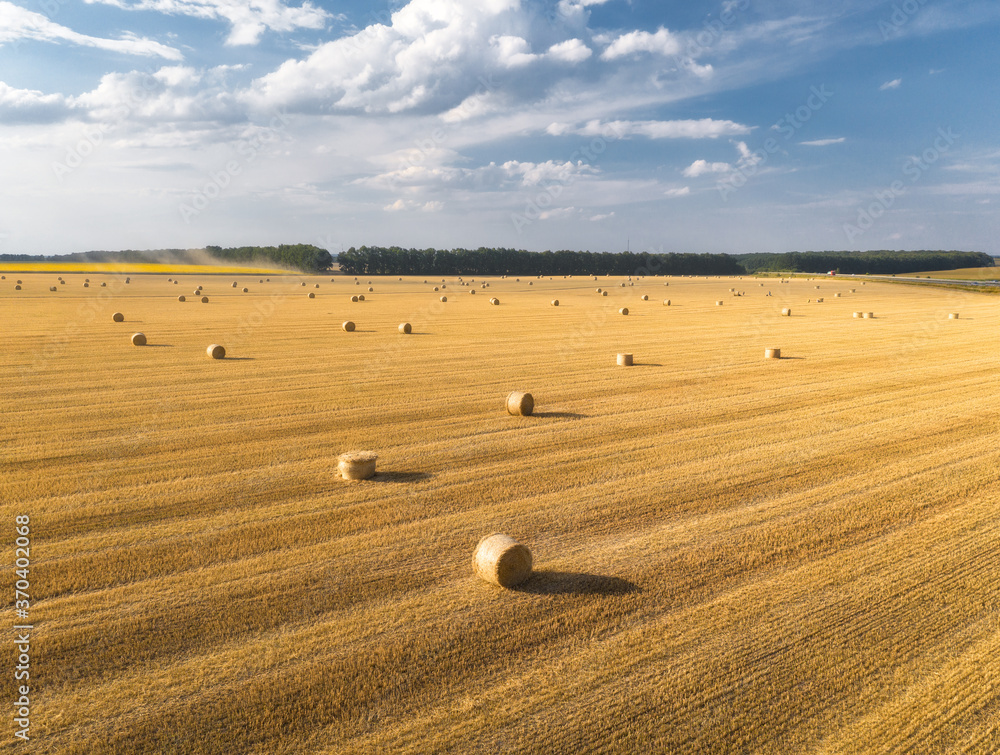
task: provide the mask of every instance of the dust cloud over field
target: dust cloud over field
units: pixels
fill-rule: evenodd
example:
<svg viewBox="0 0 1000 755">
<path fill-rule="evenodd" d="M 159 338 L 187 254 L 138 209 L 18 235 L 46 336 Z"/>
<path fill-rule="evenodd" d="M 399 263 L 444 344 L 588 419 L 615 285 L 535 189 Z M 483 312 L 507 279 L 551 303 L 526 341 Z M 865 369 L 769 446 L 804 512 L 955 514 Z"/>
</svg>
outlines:
<svg viewBox="0 0 1000 755">
<path fill-rule="evenodd" d="M 997 503 L 1000 313 L 994 296 L 851 280 L 634 278 L 488 279 L 489 287 L 431 278 L 284 277 L 184 275 L 113 275 L 7 274 L 0 287 L 4 333 L 0 489 L 11 554 L 14 516 L 31 518 L 32 744 L 4 736 L 0 752 L 93 753 L 477 753 L 987 752 L 1000 750 L 1000 508 Z M 535 575 L 507 591 L 473 576 L 471 557 L 478 540 L 493 532 L 507 533 L 532 550 Z M 339 480 L 336 457 L 352 449 L 378 452 L 378 473 L 366 482 Z M 510 416 L 503 402 L 516 389 L 534 395 L 533 416 Z M 208 344 L 224 345 L 225 360 L 207 358 Z M 623 352 L 634 354 L 634 367 L 615 364 Z M 134 332 L 145 333 L 149 346 L 132 346 Z M 764 348 L 780 348 L 782 359 L 764 359 Z"/>
</svg>

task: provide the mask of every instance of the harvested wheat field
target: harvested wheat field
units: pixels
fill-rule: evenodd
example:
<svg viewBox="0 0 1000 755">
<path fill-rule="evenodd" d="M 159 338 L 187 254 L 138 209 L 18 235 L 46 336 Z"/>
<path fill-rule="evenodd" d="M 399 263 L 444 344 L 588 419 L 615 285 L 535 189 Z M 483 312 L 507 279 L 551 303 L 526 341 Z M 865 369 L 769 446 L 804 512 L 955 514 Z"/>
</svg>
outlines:
<svg viewBox="0 0 1000 755">
<path fill-rule="evenodd" d="M 761 288 L 726 278 L 606 278 L 595 296 L 592 278 L 488 279 L 495 298 L 457 295 L 443 305 L 421 278 L 371 277 L 374 292 L 352 305 L 348 277 L 273 276 L 265 282 L 192 274 L 121 277 L 90 272 L 91 288 L 75 273 L 54 293 L 55 273 L 24 273 L 0 286 L 4 339 L 0 484 L 11 555 L 15 515 L 31 521 L 31 744 L 4 737 L 0 752 L 98 753 L 706 753 L 995 752 L 1000 750 L 1000 407 L 1000 300 L 987 295 L 876 282 L 795 279 Z M 475 575 L 471 563 L 477 542 L 501 532 L 531 550 L 532 576 L 506 590 Z M 339 455 L 362 449 L 379 456 L 374 478 L 345 481 L 338 471 Z M 532 416 L 509 415 L 504 400 L 514 390 L 533 394 Z M 209 304 L 177 299 L 201 284 Z M 301 296 L 301 282 L 324 284 L 314 301 Z M 226 359 L 207 359 L 206 344 L 223 345 Z M 141 329 L 148 346 L 133 348 L 127 334 Z M 634 353 L 634 367 L 618 367 L 618 353 Z M 5 669 L 14 668 L 15 648 L 7 642 Z M 671 307 L 656 299 L 668 281 Z M 127 312 L 128 333 L 110 315 Z"/>
</svg>

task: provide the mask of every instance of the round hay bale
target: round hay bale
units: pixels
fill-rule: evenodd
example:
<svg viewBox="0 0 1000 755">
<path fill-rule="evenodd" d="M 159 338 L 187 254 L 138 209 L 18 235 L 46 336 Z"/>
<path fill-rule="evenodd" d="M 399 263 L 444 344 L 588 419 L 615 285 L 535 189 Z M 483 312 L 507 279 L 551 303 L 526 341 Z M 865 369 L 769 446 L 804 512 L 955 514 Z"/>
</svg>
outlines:
<svg viewBox="0 0 1000 755">
<path fill-rule="evenodd" d="M 342 325 L 343 330 L 346 332 L 351 332 L 355 331 L 355 323 L 352 321 L 345 321 Z"/>
<path fill-rule="evenodd" d="M 642 301 L 648 301 L 649 297 L 645 294 L 640 297 Z"/>
<path fill-rule="evenodd" d="M 131 340 L 132 344 L 136 346 L 145 346 L 147 343 L 147 338 L 142 332 L 132 334 Z"/>
<path fill-rule="evenodd" d="M 824 298 L 820 297 L 822 298 L 817 298 L 816 301 L 818 303 L 822 303 L 824 302 Z"/>
<path fill-rule="evenodd" d="M 531 281 L 530 283 L 529 281 L 529 286 L 533 286 L 533 281 Z"/>
<path fill-rule="evenodd" d="M 489 300 L 491 305 L 499 305 L 500 303 L 498 299 L 494 297 Z"/>
<path fill-rule="evenodd" d="M 551 306 L 558 307 L 559 305 L 559 300 L 557 299 L 555 299 L 551 301 Z"/>
<path fill-rule="evenodd" d="M 509 414 L 516 416 L 529 416 L 533 413 L 534 403 L 533 396 L 529 393 L 516 391 L 510 393 L 506 400 L 506 407 Z"/>
<path fill-rule="evenodd" d="M 438 292 L 440 291 L 439 287 L 435 286 L 433 289 L 434 292 Z"/>
<path fill-rule="evenodd" d="M 607 295 L 608 297 L 608 292 L 606 291 L 602 291 L 602 296 L 606 297 Z"/>
<path fill-rule="evenodd" d="M 439 296 L 439 301 L 443 302 L 447 302 L 447 297 L 445 296 L 441 296 L 440 298 Z"/>
<path fill-rule="evenodd" d="M 597 288 L 596 291 L 598 294 L 602 293 L 602 289 L 601 288 Z"/>
<path fill-rule="evenodd" d="M 89 283 L 84 282 L 83 287 L 87 288 L 89 287 Z"/>
<path fill-rule="evenodd" d="M 106 282 L 102 282 L 101 285 L 101 287 L 106 287 L 107 285 L 107 283 Z"/>
<path fill-rule="evenodd" d="M 245 287 L 241 289 L 243 293 L 248 293 L 248 288 Z"/>
<path fill-rule="evenodd" d="M 663 305 L 666 306 L 670 306 L 671 304 L 671 300 L 669 299 L 667 299 L 663 301 Z"/>
<path fill-rule="evenodd" d="M 308 294 L 308 298 L 313 299 L 315 299 L 315 293 L 313 292 L 309 292 Z"/>
<path fill-rule="evenodd" d="M 304 281 L 300 283 L 301 287 L 305 287 L 306 285 L 306 281 L 305 283 Z"/>
<path fill-rule="evenodd" d="M 441 289 L 443 290 L 447 288 L 447 286 L 443 283 L 442 282 Z"/>
<path fill-rule="evenodd" d="M 117 312 L 115 312 L 112 318 L 114 322 L 123 322 L 125 318 L 124 317 L 123 313 Z"/>
<path fill-rule="evenodd" d="M 352 303 L 356 303 L 359 302 L 359 299 L 357 295 L 352 295 L 351 300 Z"/>
<path fill-rule="evenodd" d="M 626 285 L 624 282 L 620 284 L 620 287 L 626 287 Z"/>
<path fill-rule="evenodd" d="M 782 316 L 791 316 L 791 309 L 789 308 L 783 308 L 781 311 Z"/>
<path fill-rule="evenodd" d="M 862 317 L 862 312 L 854 312 L 853 315 L 854 318 L 859 319 Z"/>
<path fill-rule="evenodd" d="M 238 284 L 235 280 L 232 284 L 233 289 L 238 287 Z"/>
<path fill-rule="evenodd" d="M 361 302 L 365 301 L 365 297 L 363 294 L 359 294 L 358 297 L 359 302 Z"/>
<path fill-rule="evenodd" d="M 318 289 L 320 286 L 317 282 L 314 286 L 314 288 Z"/>
<path fill-rule="evenodd" d="M 172 282 L 176 285 L 180 282 L 176 280 L 175 280 Z"/>
<path fill-rule="evenodd" d="M 197 290 L 200 292 L 203 288 L 202 284 L 201 286 L 200 284 L 198 287 L 197 285 Z"/>
<path fill-rule="evenodd" d="M 715 302 L 716 306 L 723 306 L 723 301 L 719 300 Z"/>
<path fill-rule="evenodd" d="M 780 348 L 766 348 L 764 355 L 765 359 L 781 359 Z"/>
<path fill-rule="evenodd" d="M 125 284 L 130 284 L 130 278 L 126 278 L 125 280 Z"/>
<path fill-rule="evenodd" d="M 617 366 L 633 366 L 633 354 L 629 353 L 618 353 L 617 356 Z"/>
<path fill-rule="evenodd" d="M 849 292 L 852 293 L 856 293 L 856 289 L 850 289 Z"/>
<path fill-rule="evenodd" d="M 398 331 L 403 334 L 412 334 L 412 327 L 410 323 L 406 322 L 402 323 L 398 326 Z"/>
<path fill-rule="evenodd" d="M 16 279 L 16 284 L 20 285 L 22 284 L 22 280 L 18 279 L 17 281 Z"/>
<path fill-rule="evenodd" d="M 475 289 L 471 289 L 470 292 L 471 295 L 475 295 L 476 292 Z"/>
<path fill-rule="evenodd" d="M 338 470 L 343 480 L 363 480 L 372 478 L 376 472 L 377 453 L 363 451 L 357 451 L 341 454 L 338 459 Z"/>
<path fill-rule="evenodd" d="M 85 283 L 89 283 L 90 281 L 90 279 L 89 278 L 85 278 Z"/>
<path fill-rule="evenodd" d="M 626 316 L 630 313 L 627 307 L 624 307 L 619 309 L 619 314 Z"/>
<path fill-rule="evenodd" d="M 216 344 L 212 344 L 207 347 L 206 352 L 209 357 L 213 359 L 223 359 L 226 354 L 226 350 L 222 345 Z"/>
<path fill-rule="evenodd" d="M 838 292 L 834 294 L 835 298 L 841 298 L 842 294 Z"/>
<path fill-rule="evenodd" d="M 200 287 L 191 292 L 196 296 L 201 294 L 201 289 Z"/>
<path fill-rule="evenodd" d="M 15 285 L 14 290 L 22 290 L 22 289 L 21 285 Z"/>
<path fill-rule="evenodd" d="M 503 588 L 513 587 L 527 580 L 532 575 L 532 556 L 530 550 L 506 534 L 494 533 L 480 540 L 475 549 L 473 556 L 473 569 L 475 574 L 486 581 Z"/>
<path fill-rule="evenodd" d="M 370 292 L 374 292 L 374 288 L 373 287 L 369 287 L 368 290 Z"/>
<path fill-rule="evenodd" d="M 51 292 L 55 292 L 58 290 L 57 287 L 53 286 L 49 288 L 50 293 Z"/>
<path fill-rule="evenodd" d="M 259 284 L 263 284 L 264 280 L 263 279 L 259 279 Z"/>
<path fill-rule="evenodd" d="M 870 312 L 864 312 L 862 316 L 864 320 L 865 319 L 874 319 L 874 313 Z"/>
<path fill-rule="evenodd" d="M 201 303 L 207 303 L 209 302 L 209 298 L 206 296 L 202 296 L 201 299 Z"/>
<path fill-rule="evenodd" d="M 949 319 L 959 319 L 959 313 L 949 313 L 948 318 Z"/>
<path fill-rule="evenodd" d="M 177 301 L 181 302 L 185 302 L 186 301 L 186 297 L 183 295 L 181 295 L 177 297 Z"/>
</svg>

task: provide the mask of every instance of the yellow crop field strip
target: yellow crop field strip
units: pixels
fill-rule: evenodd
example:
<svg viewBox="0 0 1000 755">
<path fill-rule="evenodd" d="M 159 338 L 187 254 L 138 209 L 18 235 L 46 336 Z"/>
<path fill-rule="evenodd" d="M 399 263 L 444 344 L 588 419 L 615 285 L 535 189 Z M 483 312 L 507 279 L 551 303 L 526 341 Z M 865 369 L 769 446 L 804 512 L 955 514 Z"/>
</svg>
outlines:
<svg viewBox="0 0 1000 755">
<path fill-rule="evenodd" d="M 283 272 L 274 268 L 242 266 L 207 265 L 124 262 L 105 263 L 95 262 L 0 262 L 0 272 L 49 273 L 65 274 L 76 273 L 134 274 L 189 274 L 202 275 L 225 274 L 260 275 L 260 274 L 275 275 Z"/>
<path fill-rule="evenodd" d="M 1000 280 L 1000 267 L 984 267 L 980 268 L 964 268 L 951 270 L 916 273 L 900 275 L 899 277 L 904 277 L 959 280 L 984 280 L 989 281 Z"/>
<path fill-rule="evenodd" d="M 227 278 L 105 275 L 68 275 L 64 287 L 48 272 L 0 280 L 0 314 L 5 322 L 0 480 L 4 521 L 31 516 L 32 746 L 45 753 L 704 753 L 995 752 L 1000 750 L 1000 512 L 996 495 L 1000 456 L 1000 306 L 993 296 L 852 280 L 672 278 L 491 278 L 489 288 L 432 278 L 336 277 Z M 474 577 L 471 559 L 481 536 L 505 532 L 532 550 L 535 575 L 508 591 Z M 364 483 L 339 480 L 336 457 L 352 449 L 378 452 L 378 474 Z M 515 389 L 534 394 L 533 416 L 509 416 L 503 401 Z M 205 357 L 212 342 L 227 347 L 224 361 Z M 616 366 L 621 352 L 633 353 L 635 366 Z M 0 753 L 25 747 L 6 736 Z M 763 359 L 767 347 L 781 348 L 782 359 Z M 150 345 L 130 345 L 139 330 Z"/>
</svg>

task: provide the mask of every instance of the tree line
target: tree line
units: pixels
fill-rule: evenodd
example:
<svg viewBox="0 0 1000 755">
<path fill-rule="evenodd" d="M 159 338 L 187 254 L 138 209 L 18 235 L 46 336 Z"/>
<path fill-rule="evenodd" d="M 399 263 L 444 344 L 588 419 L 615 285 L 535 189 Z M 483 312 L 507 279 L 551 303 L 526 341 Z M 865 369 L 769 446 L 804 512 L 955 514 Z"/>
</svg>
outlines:
<svg viewBox="0 0 1000 755">
<path fill-rule="evenodd" d="M 862 252 L 817 252 L 763 253 L 736 255 L 736 259 L 749 273 L 775 272 L 824 273 L 832 270 L 844 274 L 892 274 L 995 266 L 994 258 L 987 254 L 976 252 L 948 251 L 901 251 L 879 250 Z"/>
<path fill-rule="evenodd" d="M 731 255 L 675 253 L 666 254 L 621 252 L 617 253 L 561 250 L 557 251 L 531 252 L 507 248 L 490 248 L 441 250 L 432 248 L 422 249 L 405 249 L 398 247 L 361 246 L 339 253 L 338 260 L 342 273 L 358 275 L 587 275 L 626 275 L 639 274 L 690 275 L 729 275 L 746 273 L 745 269 Z"/>
</svg>

